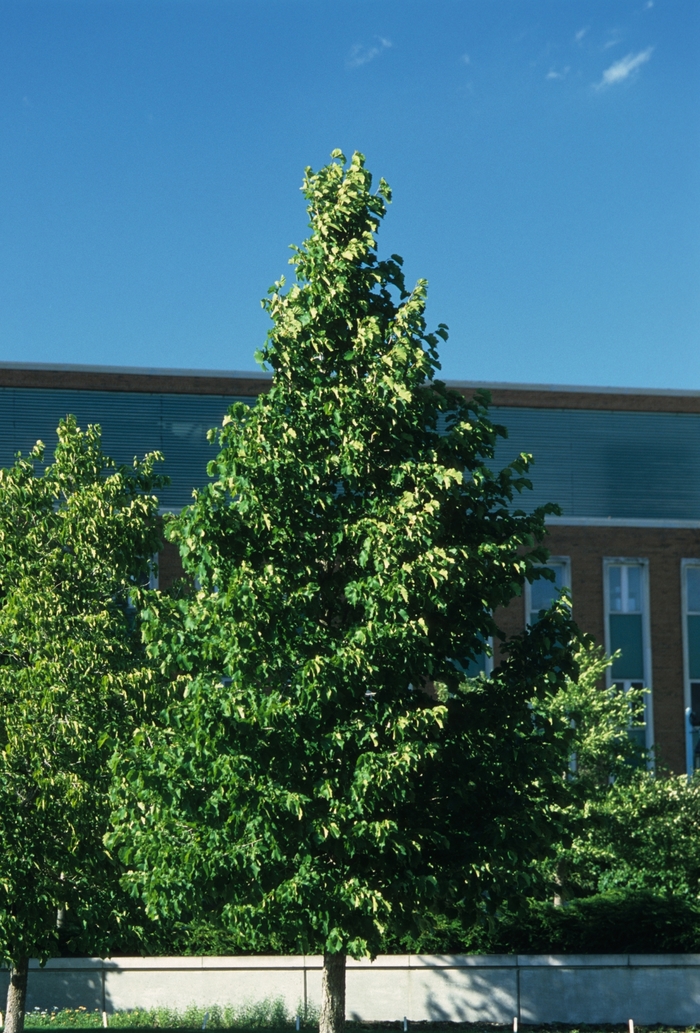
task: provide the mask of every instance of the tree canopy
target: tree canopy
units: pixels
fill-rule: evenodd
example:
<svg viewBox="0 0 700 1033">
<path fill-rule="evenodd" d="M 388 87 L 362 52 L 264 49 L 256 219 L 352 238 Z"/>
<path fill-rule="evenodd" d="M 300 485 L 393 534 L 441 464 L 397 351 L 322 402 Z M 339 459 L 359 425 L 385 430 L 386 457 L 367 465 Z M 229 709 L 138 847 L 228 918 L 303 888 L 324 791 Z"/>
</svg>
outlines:
<svg viewBox="0 0 700 1033">
<path fill-rule="evenodd" d="M 42 443 L 8 469 L 0 470 L 0 842 L 0 958 L 11 965 L 19 996 L 11 994 L 6 1029 L 21 1029 L 27 958 L 44 959 L 63 950 L 99 952 L 117 935 L 130 906 L 119 887 L 119 870 L 102 843 L 109 823 L 109 760 L 115 743 L 143 721 L 142 706 L 150 681 L 130 600 L 148 574 L 151 557 L 158 547 L 157 500 L 149 491 L 160 482 L 154 473 L 155 454 L 127 469 L 119 468 L 102 453 L 99 427 L 80 431 L 72 417 L 58 427 L 58 444 L 53 461 L 44 467 Z"/>
<path fill-rule="evenodd" d="M 561 895 L 568 900 L 609 893 L 653 894 L 698 902 L 700 895 L 700 849 L 696 833 L 700 801 L 699 777 L 672 776 L 658 759 L 652 768 L 649 755 L 629 733 L 644 724 L 644 689 L 619 690 L 615 685 L 605 688 L 600 685 L 614 658 L 607 657 L 601 647 L 588 646 L 579 653 L 579 678 L 568 682 L 549 704 L 553 714 L 573 722 L 572 766 L 565 779 L 567 801 L 560 815 L 567 834 L 543 868 Z"/>
<path fill-rule="evenodd" d="M 172 696 L 158 723 L 146 726 L 116 767 L 121 782 L 113 843 L 154 917 L 216 911 L 245 947 L 281 928 L 293 949 L 324 952 L 330 996 L 325 1028 L 339 1027 L 338 959 L 377 953 L 386 931 L 421 927 L 434 907 L 466 915 L 527 892 L 528 871 L 556 835 L 552 807 L 567 754 L 568 726 L 539 705 L 577 670 L 571 647 L 577 633 L 564 603 L 503 649 L 502 659 L 490 678 L 469 678 L 470 665 L 500 633 L 493 614 L 543 572 L 545 515 L 557 508 L 519 509 L 518 496 L 529 489 L 529 457 L 519 454 L 501 471 L 490 470 L 496 444 L 505 431 L 489 421 L 485 393 L 466 398 L 438 381 L 437 343 L 447 328 L 428 333 L 425 320 L 426 283 L 406 289 L 399 256 L 377 257 L 376 234 L 391 194 L 383 179 L 375 192 L 363 156 L 334 153 L 330 164 L 304 178 L 311 234 L 293 253 L 295 283 L 276 282 L 264 304 L 274 323 L 261 358 L 273 371 L 272 388 L 253 405 L 235 404 L 214 436 L 220 451 L 210 466 L 212 481 L 168 528 L 195 588 L 179 600 L 153 596 L 143 618 L 148 650 Z"/>
</svg>

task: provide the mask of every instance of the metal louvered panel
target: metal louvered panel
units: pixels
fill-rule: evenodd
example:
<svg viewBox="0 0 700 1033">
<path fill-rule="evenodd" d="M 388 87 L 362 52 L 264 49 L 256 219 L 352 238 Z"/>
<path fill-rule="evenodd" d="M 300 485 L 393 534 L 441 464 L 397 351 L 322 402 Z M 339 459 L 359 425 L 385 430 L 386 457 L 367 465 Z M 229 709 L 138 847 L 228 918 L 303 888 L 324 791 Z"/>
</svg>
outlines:
<svg viewBox="0 0 700 1033">
<path fill-rule="evenodd" d="M 700 520 L 700 416 L 682 414 L 492 407 L 491 419 L 506 426 L 510 436 L 498 445 L 494 467 L 501 467 L 521 452 L 531 452 L 535 458 L 531 473 L 534 490 L 521 496 L 517 503 L 529 510 L 548 501 L 559 502 L 565 517 L 683 520 Z M 232 402 L 239 400 L 253 405 L 254 399 L 225 396 L 15 388 L 0 388 L 0 466 L 9 466 L 18 450 L 26 454 L 38 438 L 44 441 L 50 456 L 56 443 L 55 430 L 60 417 L 73 412 L 80 426 L 98 422 L 102 427 L 105 451 L 120 463 L 130 464 L 134 457 L 156 449 L 165 453 L 164 469 L 171 478 L 171 485 L 160 493 L 163 506 L 176 509 L 190 502 L 192 489 L 207 482 L 206 466 L 216 453 L 206 440 L 207 429 L 219 426 Z"/>
<path fill-rule="evenodd" d="M 218 396 L 186 395 L 161 395 L 160 425 L 161 429 L 161 449 L 165 457 L 164 469 L 171 479 L 170 486 L 161 492 L 162 506 L 178 508 L 191 502 L 193 489 L 200 487 L 208 481 L 206 466 L 217 454 L 216 447 L 207 441 L 207 432 L 213 428 L 220 427 L 224 416 L 234 402 L 241 401 L 252 404 L 255 399 Z"/>
<path fill-rule="evenodd" d="M 102 425 L 104 451 L 121 464 L 130 464 L 135 456 L 142 457 L 147 451 L 160 450 L 165 455 L 164 472 L 171 477 L 171 484 L 160 493 L 162 506 L 169 508 L 178 508 L 190 502 L 193 488 L 206 483 L 206 465 L 216 453 L 206 440 L 206 430 L 219 426 L 230 405 L 238 399 L 227 396 L 200 396 L 70 390 L 2 388 L 0 392 L 0 466 L 10 466 L 17 452 L 27 453 L 38 439 L 44 441 L 49 459 L 56 444 L 56 428 L 60 419 L 70 413 L 76 416 L 79 426 L 95 423 Z M 250 403 L 251 399 L 245 398 L 239 400 Z"/>
<path fill-rule="evenodd" d="M 524 509 L 550 501 L 559 502 L 565 516 L 575 517 L 680 520 L 700 520 L 700 416 L 688 414 L 532 409 L 493 407 L 492 418 L 508 428 L 509 438 L 498 446 L 495 465 L 503 465 L 520 451 L 530 452 L 536 457 L 531 472 L 534 489 L 528 500 L 523 496 Z"/>
</svg>

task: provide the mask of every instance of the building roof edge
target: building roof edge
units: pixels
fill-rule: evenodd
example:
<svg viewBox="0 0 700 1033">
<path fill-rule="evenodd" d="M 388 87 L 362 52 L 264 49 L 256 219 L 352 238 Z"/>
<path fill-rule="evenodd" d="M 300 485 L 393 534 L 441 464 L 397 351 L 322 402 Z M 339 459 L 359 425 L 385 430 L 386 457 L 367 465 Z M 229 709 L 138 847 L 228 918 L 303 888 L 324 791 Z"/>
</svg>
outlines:
<svg viewBox="0 0 700 1033">
<path fill-rule="evenodd" d="M 267 390 L 272 380 L 272 373 L 264 370 L 223 370 L 0 361 L 0 387 L 151 392 L 156 393 L 229 395 L 254 396 Z M 495 406 L 576 409 L 598 409 L 700 413 L 700 390 L 686 389 L 648 388 L 461 380 L 445 378 L 444 382 L 450 388 L 466 395 L 479 390 L 489 390 Z"/>
<path fill-rule="evenodd" d="M 688 389 L 625 387 L 585 385 L 566 385 L 542 383 L 504 382 L 467 380 L 453 380 L 445 378 L 444 382 L 449 387 L 456 389 L 483 389 L 493 391 L 512 391 L 581 394 L 605 394 L 625 396 L 645 396 L 700 397 L 700 390 Z"/>
<path fill-rule="evenodd" d="M 266 371 L 197 369 L 158 367 L 115 366 L 92 364 L 66 364 L 0 361 L 0 370 L 33 371 L 67 373 L 110 374 L 134 376 L 204 378 L 207 379 L 272 379 L 272 374 Z"/>
</svg>

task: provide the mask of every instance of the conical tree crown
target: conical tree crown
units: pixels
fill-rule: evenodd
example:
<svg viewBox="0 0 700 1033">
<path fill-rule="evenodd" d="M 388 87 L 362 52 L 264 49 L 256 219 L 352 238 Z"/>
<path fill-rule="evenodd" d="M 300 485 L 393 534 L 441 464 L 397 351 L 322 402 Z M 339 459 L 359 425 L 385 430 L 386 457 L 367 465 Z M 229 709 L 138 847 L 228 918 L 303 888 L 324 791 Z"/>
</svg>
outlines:
<svg viewBox="0 0 700 1033">
<path fill-rule="evenodd" d="M 522 889 L 530 862 L 550 833 L 547 796 L 567 761 L 559 732 L 532 704 L 572 672 L 570 615 L 562 608 L 515 644 L 491 679 L 468 679 L 469 668 L 496 630 L 493 613 L 516 594 L 546 553 L 532 545 L 543 536 L 545 508 L 528 515 L 512 506 L 515 494 L 528 486 L 526 456 L 495 474 L 488 468 L 500 430 L 488 420 L 485 397 L 466 398 L 435 380 L 438 336 L 425 332 L 425 283 L 407 293 L 398 256 L 379 262 L 374 239 L 390 194 L 385 183 L 374 194 L 362 155 L 333 162 L 305 179 L 312 234 L 293 256 L 297 279 L 288 290 L 280 280 L 265 303 L 274 323 L 263 356 L 275 372 L 271 389 L 252 406 L 234 405 L 215 438 L 221 448 L 209 471 L 213 479 L 170 529 L 197 590 L 179 601 L 154 597 L 145 621 L 152 656 L 183 686 L 163 729 L 151 729 L 122 765 L 127 823 L 115 839 L 155 914 L 214 907 L 248 949 L 273 934 L 307 950 L 377 952 L 388 929 L 398 932 L 423 920 L 427 906 L 468 911 Z"/>
<path fill-rule="evenodd" d="M 424 334 L 425 283 L 421 280 L 411 295 L 407 294 L 399 255 L 379 262 L 376 252 L 376 234 L 391 197 L 389 186 L 381 179 L 377 193 L 371 193 L 372 179 L 361 154 L 354 154 L 347 169 L 335 161 L 316 173 L 307 168 L 303 189 L 309 205 L 311 235 L 301 247 L 293 247 L 296 282 L 287 294 L 281 292 L 284 280 L 274 285 L 265 304 L 275 324 L 262 355 L 279 376 L 298 386 L 321 385 L 327 377 L 349 385 L 365 380 L 374 388 L 388 388 L 393 374 L 395 386 L 418 387 L 431 378 L 438 365 L 434 336 Z M 332 154 L 344 163 L 344 156 L 336 151 Z"/>
<path fill-rule="evenodd" d="M 314 655 L 324 635 L 323 651 L 349 643 L 362 626 L 363 655 L 368 658 L 367 625 L 371 622 L 373 639 L 392 638 L 392 658 L 385 675 L 392 686 L 435 677 L 451 680 L 493 633 L 492 611 L 510 599 L 543 553 L 523 554 L 522 548 L 543 535 L 544 509 L 531 516 L 511 512 L 512 496 L 526 486 L 527 457 L 519 457 L 496 477 L 486 468 L 501 429 L 489 423 L 483 398 L 466 399 L 432 379 L 438 367 L 437 339 L 448 335 L 442 324 L 434 335 L 425 331 L 426 282 L 406 292 L 399 255 L 379 262 L 375 236 L 391 192 L 383 180 L 375 194 L 362 155 L 355 154 L 349 164 L 335 151 L 336 159 L 318 173 L 306 172 L 304 191 L 309 203 L 311 235 L 293 254 L 296 281 L 286 292 L 279 280 L 265 302 L 274 324 L 261 357 L 274 369 L 273 388 L 253 407 L 235 406 L 218 437 L 222 449 L 211 469 L 216 482 L 202 493 L 178 532 L 186 564 L 203 586 L 227 591 L 227 603 L 245 597 L 247 606 L 269 579 L 279 593 L 279 630 L 295 615 L 294 632 Z"/>
</svg>

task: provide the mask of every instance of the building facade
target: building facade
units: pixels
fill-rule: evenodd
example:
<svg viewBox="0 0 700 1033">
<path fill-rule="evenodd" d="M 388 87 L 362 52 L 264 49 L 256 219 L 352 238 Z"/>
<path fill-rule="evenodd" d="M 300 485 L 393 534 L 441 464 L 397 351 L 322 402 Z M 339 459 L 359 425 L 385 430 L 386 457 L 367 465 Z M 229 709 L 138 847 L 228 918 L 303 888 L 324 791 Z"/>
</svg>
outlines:
<svg viewBox="0 0 700 1033">
<path fill-rule="evenodd" d="M 610 651 L 622 650 L 611 671 L 611 680 L 623 687 L 640 684 L 649 688 L 643 735 L 660 763 L 680 773 L 694 768 L 698 734 L 691 720 L 694 711 L 700 720 L 700 391 L 652 391 L 452 382 L 451 386 L 467 396 L 482 387 L 492 391 L 492 419 L 508 428 L 508 438 L 499 444 L 495 463 L 502 466 L 520 452 L 533 453 L 532 490 L 521 498 L 524 510 L 551 500 L 562 507 L 562 516 L 549 518 L 547 544 L 558 584 L 571 589 L 575 620 Z M 9 465 L 18 451 L 26 453 L 39 438 L 52 450 L 58 419 L 73 412 L 81 425 L 100 423 L 105 450 L 119 462 L 130 463 L 134 455 L 157 449 L 163 453 L 171 485 L 160 494 L 164 510 L 177 511 L 189 502 L 193 488 L 206 482 L 206 464 L 215 454 L 205 435 L 210 428 L 219 425 L 232 401 L 253 402 L 270 384 L 269 376 L 261 373 L 99 368 L 0 363 L 0 466 Z M 553 588 L 545 581 L 536 583 L 498 617 L 508 634 L 521 630 L 550 599 Z M 180 573 L 178 556 L 168 547 L 159 560 L 160 586 L 166 589 Z"/>
</svg>

